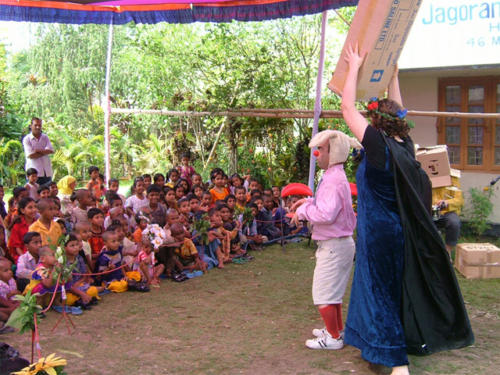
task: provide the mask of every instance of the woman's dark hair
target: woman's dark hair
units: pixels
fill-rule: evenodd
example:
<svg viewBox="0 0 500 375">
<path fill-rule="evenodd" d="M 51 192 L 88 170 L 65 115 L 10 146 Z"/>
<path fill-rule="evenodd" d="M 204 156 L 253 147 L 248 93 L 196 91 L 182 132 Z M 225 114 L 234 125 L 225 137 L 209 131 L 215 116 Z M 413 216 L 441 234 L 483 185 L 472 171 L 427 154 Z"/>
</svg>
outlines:
<svg viewBox="0 0 500 375">
<path fill-rule="evenodd" d="M 16 200 L 19 196 L 19 195 L 25 191 L 26 191 L 26 188 L 23 186 L 18 186 L 14 188 L 13 189 L 13 196 Z"/>
<path fill-rule="evenodd" d="M 35 202 L 35 200 L 30 197 L 23 197 L 18 203 L 18 211 L 21 215 L 21 210 L 24 210 L 29 203 L 31 202 Z"/>
<path fill-rule="evenodd" d="M 202 185 L 196 184 L 198 185 L 194 185 L 191 190 L 194 194 L 195 189 L 198 188 L 203 189 L 201 190 L 205 191 L 204 187 Z"/>
<path fill-rule="evenodd" d="M 166 177 L 168 179 L 170 179 L 172 173 L 177 173 L 180 177 L 180 175 L 179 171 L 175 168 L 173 168 L 169 170 Z"/>
<path fill-rule="evenodd" d="M 141 176 L 139 176 L 135 178 L 131 187 L 131 195 L 135 194 L 135 192 L 136 186 L 138 182 L 144 182 L 144 178 Z"/>
<path fill-rule="evenodd" d="M 163 178 L 164 181 L 165 179 L 165 178 L 163 174 L 161 173 L 156 173 L 153 177 L 153 182 L 155 183 L 157 182 L 159 178 Z"/>
<path fill-rule="evenodd" d="M 93 173 L 95 171 L 99 172 L 99 168 L 96 166 L 90 166 L 88 169 L 88 173 L 89 175 Z"/>
<path fill-rule="evenodd" d="M 69 242 L 73 241 L 77 241 L 79 240 L 77 234 L 73 232 L 72 232 L 68 234 L 64 240 L 64 246 L 66 246 Z"/>
<path fill-rule="evenodd" d="M 372 123 L 375 128 L 384 131 L 389 136 L 397 136 L 404 138 L 408 136 L 410 128 L 405 118 L 399 118 L 397 112 L 403 109 L 398 103 L 390 99 L 382 99 L 378 101 L 378 111 L 382 113 L 388 114 L 391 116 L 386 117 L 376 112 L 371 114 Z"/>
</svg>

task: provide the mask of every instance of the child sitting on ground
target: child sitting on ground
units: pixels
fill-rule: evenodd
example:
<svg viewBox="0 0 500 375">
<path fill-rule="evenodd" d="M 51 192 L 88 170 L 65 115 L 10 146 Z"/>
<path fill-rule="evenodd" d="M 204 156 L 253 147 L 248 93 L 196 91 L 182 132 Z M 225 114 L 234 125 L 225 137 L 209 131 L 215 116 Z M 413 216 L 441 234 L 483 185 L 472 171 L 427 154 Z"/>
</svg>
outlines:
<svg viewBox="0 0 500 375">
<path fill-rule="evenodd" d="M 102 236 L 104 231 L 104 227 L 103 225 L 104 221 L 104 217 L 103 213 L 100 209 L 96 208 L 91 208 L 87 213 L 90 224 L 90 230 L 91 234 L 88 240 L 91 248 L 92 254 L 92 261 L 95 262 L 99 256 L 100 252 L 104 245 L 104 241 Z"/>
<path fill-rule="evenodd" d="M 114 221 L 108 228 L 109 231 L 114 231 L 115 234 L 117 234 L 120 245 L 122 249 L 122 263 L 125 267 L 124 268 L 125 273 L 129 272 L 134 270 L 133 267 L 134 262 L 138 254 L 139 249 L 137 244 L 127 238 L 126 225 L 126 220 L 122 218 Z"/>
<path fill-rule="evenodd" d="M 217 257 L 218 263 L 218 268 L 224 268 L 224 263 L 227 263 L 231 261 L 230 254 L 230 243 L 229 238 L 226 231 L 223 227 L 223 223 L 220 215 L 218 211 L 214 208 L 208 212 L 210 224 L 209 233 L 216 239 L 220 241 L 220 246 L 218 246 L 215 252 Z"/>
<path fill-rule="evenodd" d="M 10 315 L 19 305 L 19 303 L 13 300 L 12 297 L 21 293 L 17 290 L 17 286 L 13 276 L 12 265 L 10 261 L 6 258 L 0 258 L 0 334 L 13 332 L 13 329 L 5 326 L 5 323 L 8 319 Z"/>
<path fill-rule="evenodd" d="M 258 206 L 254 203 L 249 203 L 246 207 L 251 209 L 252 215 L 252 219 L 248 222 L 244 220 L 243 215 L 240 215 L 239 222 L 240 220 L 242 230 L 241 230 L 247 241 L 244 245 L 244 248 L 247 249 L 247 247 L 251 250 L 257 250 L 261 248 L 262 243 L 266 242 L 267 238 L 257 233 L 257 223 L 255 218 L 258 213 Z"/>
<path fill-rule="evenodd" d="M 210 203 L 215 204 L 216 201 L 220 200 L 224 200 L 226 196 L 230 194 L 228 190 L 225 186 L 225 176 L 223 172 L 221 171 L 215 171 L 211 177 L 213 182 L 215 186 L 209 191 L 211 195 L 212 199 Z"/>
<path fill-rule="evenodd" d="M 142 241 L 142 231 L 146 229 L 147 225 L 149 224 L 149 220 L 146 216 L 139 214 L 135 216 L 136 220 L 136 225 L 137 223 L 136 229 L 133 234 L 133 239 L 135 243 L 140 244 Z"/>
<path fill-rule="evenodd" d="M 27 190 L 30 197 L 35 200 L 35 201 L 39 199 L 39 197 L 38 190 L 40 186 L 37 182 L 38 177 L 38 173 L 36 169 L 34 168 L 29 168 L 26 172 L 27 179 L 28 181 L 25 186 L 26 190 Z"/>
<path fill-rule="evenodd" d="M 243 255 L 245 252 L 241 249 L 239 237 L 239 233 L 240 227 L 239 222 L 234 221 L 232 212 L 226 204 L 222 204 L 218 206 L 220 216 L 222 220 L 224 232 L 226 236 L 225 242 L 229 241 L 229 245 L 230 254 L 239 255 Z"/>
<path fill-rule="evenodd" d="M 204 212 L 200 210 L 200 201 L 198 197 L 194 194 L 192 193 L 185 197 L 188 199 L 189 203 L 190 212 L 189 214 L 190 218 L 190 222 L 193 223 L 193 221 L 198 220 L 200 219 Z"/>
<path fill-rule="evenodd" d="M 140 244 L 141 249 L 137 257 L 137 262 L 139 271 L 141 274 L 141 281 L 146 281 L 147 285 L 150 285 L 154 287 L 159 287 L 159 277 L 165 269 L 165 265 L 156 263 L 155 254 L 153 250 L 153 246 L 150 241 L 147 237 L 143 237 Z"/>
<path fill-rule="evenodd" d="M 118 196 L 119 196 L 122 201 L 122 203 L 125 203 L 126 199 L 125 198 L 122 194 L 119 193 L 119 180 L 115 178 L 111 178 L 109 181 L 109 188 L 107 192 L 106 191 L 106 196 L 108 196 L 108 193 L 114 194 Z"/>
<path fill-rule="evenodd" d="M 169 181 L 165 185 L 171 188 L 175 188 L 174 187 L 177 183 L 180 177 L 180 174 L 178 170 L 174 168 L 167 173 L 167 178 Z"/>
<path fill-rule="evenodd" d="M 180 221 L 184 226 L 188 228 L 192 222 L 190 215 L 190 203 L 187 197 L 182 197 L 178 202 L 178 207 L 180 219 Z"/>
<path fill-rule="evenodd" d="M 43 307 L 47 307 L 53 293 L 60 293 L 63 287 L 59 284 L 56 290 L 56 282 L 53 277 L 54 270 L 57 263 L 54 252 L 49 246 L 42 246 L 39 250 L 39 263 L 31 276 L 31 282 L 26 288 L 25 292 L 31 290 L 32 294 L 38 293 L 37 302 Z M 58 312 L 62 312 L 62 306 L 60 306 L 60 298 L 58 297 L 54 300 L 53 309 Z M 67 312 L 77 315 L 82 314 L 82 309 L 75 307 L 68 307 Z M 71 288 L 71 282 L 67 282 L 64 286 L 67 291 Z"/>
<path fill-rule="evenodd" d="M 178 223 L 174 223 L 170 228 L 172 236 L 177 243 L 175 253 L 178 257 L 179 260 L 182 265 L 182 270 L 190 271 L 190 272 L 198 270 L 205 272 L 207 268 L 207 264 L 200 259 L 198 255 L 198 251 L 193 243 L 190 239 L 185 237 L 185 233 L 184 229 L 182 225 Z"/>
<path fill-rule="evenodd" d="M 192 190 L 194 193 L 194 186 L 198 185 L 203 190 L 205 190 L 205 185 L 203 182 L 202 177 L 200 174 L 195 172 L 192 176 Z"/>
<path fill-rule="evenodd" d="M 208 212 L 212 206 L 212 195 L 209 193 L 211 192 L 204 191 L 202 194 L 202 196 L 200 206 L 200 210 L 204 212 Z"/>
<path fill-rule="evenodd" d="M 96 281 L 104 283 L 107 289 L 116 292 L 123 292 L 127 290 L 127 283 L 125 273 L 122 264 L 122 250 L 118 236 L 114 231 L 107 230 L 101 235 L 104 242 L 104 246 L 97 259 L 96 266 L 96 273 L 101 273 L 107 271 L 113 271 L 97 276 Z"/>
<path fill-rule="evenodd" d="M 235 188 L 235 192 L 234 194 L 236 198 L 235 208 L 241 212 L 244 211 L 245 207 L 247 203 L 246 189 L 242 186 L 240 186 Z"/>
<path fill-rule="evenodd" d="M 94 263 L 92 259 L 92 250 L 89 242 L 88 242 L 91 236 L 91 227 L 90 223 L 81 222 L 76 225 L 74 229 L 81 241 L 81 252 L 84 258 L 85 262 L 90 270 L 94 270 Z"/>
<path fill-rule="evenodd" d="M 165 203 L 167 207 L 167 209 L 172 209 L 176 210 L 178 209 L 176 195 L 175 196 L 175 191 L 174 189 L 167 186 L 164 189 L 165 199 Z"/>
<path fill-rule="evenodd" d="M 36 206 L 40 214 L 40 218 L 29 226 L 29 232 L 39 232 L 41 237 L 43 246 L 48 245 L 55 247 L 57 247 L 59 239 L 62 235 L 61 226 L 53 220 L 58 211 L 58 207 L 52 199 L 45 198 L 39 200 Z"/>
<path fill-rule="evenodd" d="M 70 265 L 76 262 L 76 266 L 73 271 L 72 284 L 70 289 L 70 293 L 67 294 L 67 304 L 71 306 L 75 304 L 85 310 L 89 309 L 93 297 L 97 299 L 99 291 L 103 291 L 104 288 L 100 287 L 91 286 L 92 281 L 89 275 L 84 275 L 90 273 L 85 261 L 79 254 L 81 247 L 81 241 L 76 233 L 71 233 L 65 238 L 64 249 L 66 253 L 67 264 Z"/>
<path fill-rule="evenodd" d="M 72 210 L 68 210 L 71 216 L 73 224 L 75 225 L 81 222 L 86 223 L 90 223 L 88 217 L 88 210 L 93 206 L 93 202 L 90 191 L 86 189 L 80 189 L 75 192 L 76 203 L 75 206 Z"/>
<path fill-rule="evenodd" d="M 42 245 L 42 242 L 40 234 L 36 232 L 29 232 L 24 235 L 23 241 L 26 247 L 26 252 L 18 258 L 16 272 L 18 290 L 23 291 L 30 281 L 32 272 L 34 271 L 36 267 L 39 262 L 39 249 Z"/>
<path fill-rule="evenodd" d="M 140 212 L 141 208 L 149 206 L 149 202 L 144 195 L 145 190 L 144 185 L 144 181 L 142 177 L 136 177 L 132 186 L 132 190 L 135 192 L 127 199 L 125 203 L 125 207 L 129 216 L 133 216 Z"/>
<path fill-rule="evenodd" d="M 202 196 L 205 190 L 203 189 L 202 185 L 193 185 L 192 190 L 192 192 L 201 202 Z"/>
<path fill-rule="evenodd" d="M 38 191 L 38 199 L 42 199 L 49 198 L 50 194 L 50 190 L 48 186 L 46 185 L 42 185 L 38 188 L 37 193 Z"/>
</svg>

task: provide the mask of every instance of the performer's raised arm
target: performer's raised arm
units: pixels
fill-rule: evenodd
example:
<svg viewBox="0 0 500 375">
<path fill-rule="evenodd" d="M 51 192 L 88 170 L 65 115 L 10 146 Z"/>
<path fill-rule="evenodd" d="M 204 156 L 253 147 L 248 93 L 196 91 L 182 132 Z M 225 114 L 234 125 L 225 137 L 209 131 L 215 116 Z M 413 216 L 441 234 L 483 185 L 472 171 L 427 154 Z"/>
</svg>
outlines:
<svg viewBox="0 0 500 375">
<path fill-rule="evenodd" d="M 364 58 L 359 55 L 358 50 L 358 45 L 353 46 L 347 46 L 347 53 L 345 58 L 349 66 L 348 72 L 342 95 L 342 99 L 341 108 L 344 119 L 355 137 L 360 141 L 362 141 L 368 122 L 364 116 L 358 111 L 355 105 L 356 93 L 356 89 L 359 69 L 363 62 Z"/>
</svg>

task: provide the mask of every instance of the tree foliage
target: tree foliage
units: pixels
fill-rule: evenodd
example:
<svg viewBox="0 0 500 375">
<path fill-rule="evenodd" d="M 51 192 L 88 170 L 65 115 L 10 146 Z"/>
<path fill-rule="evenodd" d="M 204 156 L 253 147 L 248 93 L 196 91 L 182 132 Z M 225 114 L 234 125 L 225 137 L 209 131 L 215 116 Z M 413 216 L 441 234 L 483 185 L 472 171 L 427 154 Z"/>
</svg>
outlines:
<svg viewBox="0 0 500 375">
<path fill-rule="evenodd" d="M 215 112 L 220 110 L 244 108 L 282 108 L 313 109 L 320 42 L 320 15 L 258 23 L 126 25 L 114 28 L 111 100 L 113 107 Z M 27 119 L 36 116 L 43 118 L 45 127 L 57 151 L 52 158 L 57 179 L 68 173 L 83 179 L 88 165 L 103 166 L 103 100 L 108 26 L 100 25 L 44 25 L 38 29 L 35 42 L 30 49 L 13 56 L 10 60 L 8 94 L 3 94 L 0 80 L 0 98 L 7 97 L 14 102 L 18 118 Z M 195 166 L 207 176 L 209 168 L 220 165 L 229 172 L 253 173 L 272 183 L 280 184 L 293 180 L 304 180 L 307 176 L 309 151 L 307 147 L 312 119 L 226 118 L 212 116 L 200 117 L 175 117 L 144 115 L 113 115 L 111 119 L 111 158 L 113 177 L 132 176 L 140 172 L 164 172 L 178 162 L 179 152 L 188 148 L 195 157 Z M 329 76 L 336 58 L 337 40 L 329 40 L 325 74 Z M 338 108 L 338 99 L 324 88 L 324 108 Z M 22 132 L 17 119 L 16 127 L 5 131 L 12 137 Z M 330 19 L 330 27 L 342 29 L 342 21 Z M 338 122 L 322 121 L 321 128 L 338 126 Z M 221 134 L 217 143 L 216 136 L 222 126 Z"/>
</svg>

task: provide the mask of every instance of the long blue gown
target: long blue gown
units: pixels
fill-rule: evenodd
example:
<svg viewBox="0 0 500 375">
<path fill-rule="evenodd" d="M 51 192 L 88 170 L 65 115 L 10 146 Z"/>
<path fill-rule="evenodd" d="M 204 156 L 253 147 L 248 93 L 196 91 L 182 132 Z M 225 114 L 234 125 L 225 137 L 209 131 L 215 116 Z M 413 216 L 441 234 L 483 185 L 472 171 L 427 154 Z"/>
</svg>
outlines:
<svg viewBox="0 0 500 375">
<path fill-rule="evenodd" d="M 364 156 L 356 174 L 358 193 L 358 216 L 356 258 L 355 269 L 345 330 L 345 342 L 360 349 L 363 358 L 370 362 L 391 367 L 408 364 L 404 332 L 400 317 L 404 253 L 404 241 L 401 221 L 396 200 L 391 156 L 386 148 L 386 161 L 384 170 L 373 167 Z"/>
</svg>

